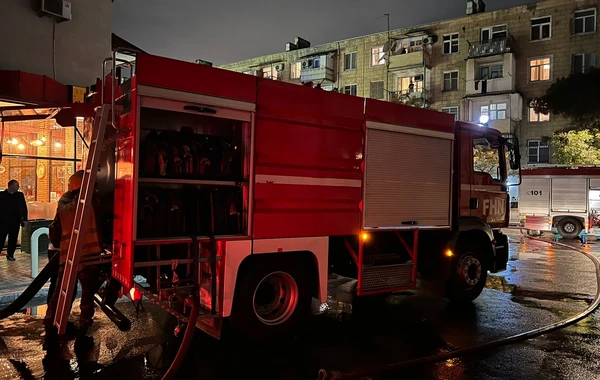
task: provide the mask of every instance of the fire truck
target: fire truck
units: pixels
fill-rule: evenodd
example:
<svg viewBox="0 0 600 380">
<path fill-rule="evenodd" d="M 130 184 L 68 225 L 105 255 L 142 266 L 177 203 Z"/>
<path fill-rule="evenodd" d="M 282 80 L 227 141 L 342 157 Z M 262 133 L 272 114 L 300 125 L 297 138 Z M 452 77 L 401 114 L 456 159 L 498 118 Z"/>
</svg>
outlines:
<svg viewBox="0 0 600 380">
<path fill-rule="evenodd" d="M 112 226 L 111 246 L 104 258 L 110 257 L 113 283 L 135 302 L 144 297 L 162 307 L 184 323 L 193 320 L 198 328 L 219 339 L 225 320 L 236 330 L 256 339 L 285 333 L 310 311 L 312 297 L 326 303 L 328 278 L 332 272 L 356 276 L 358 297 L 417 288 L 417 276 L 437 281 L 445 297 L 457 302 L 470 302 L 480 295 L 489 273 L 505 270 L 508 258 L 508 239 L 499 229 L 508 226 L 510 211 L 506 171 L 519 168 L 520 156 L 516 139 L 503 137 L 499 131 L 476 124 L 455 122 L 453 115 L 387 102 L 340 94 L 142 53 L 133 53 L 136 59 L 121 63 L 113 55 L 111 68 L 89 95 L 96 114 L 80 111 L 81 105 L 63 107 L 72 115 L 85 117 L 85 137 L 90 147 L 77 221 L 83 221 L 88 201 L 94 191 L 111 196 L 109 215 Z M 86 226 L 78 223 L 73 235 L 59 305 L 66 305 L 78 260 L 77 230 Z M 55 323 L 64 326 L 64 313 Z"/>
<path fill-rule="evenodd" d="M 587 165 L 574 167 L 561 165 L 553 165 L 523 170 L 522 184 L 519 189 L 519 217 L 521 225 L 536 234 L 555 229 L 562 237 L 570 239 L 578 237 L 581 231 L 585 230 L 593 234 L 598 234 L 600 226 L 600 167 Z"/>
</svg>

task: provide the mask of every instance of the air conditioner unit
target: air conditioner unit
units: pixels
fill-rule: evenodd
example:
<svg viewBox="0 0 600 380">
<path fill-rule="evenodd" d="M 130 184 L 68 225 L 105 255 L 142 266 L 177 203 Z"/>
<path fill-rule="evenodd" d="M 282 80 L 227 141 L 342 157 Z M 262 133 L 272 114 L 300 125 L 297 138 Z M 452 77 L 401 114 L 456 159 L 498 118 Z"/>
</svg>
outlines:
<svg viewBox="0 0 600 380">
<path fill-rule="evenodd" d="M 414 81 L 423 81 L 423 74 L 418 75 L 414 76 Z"/>
<path fill-rule="evenodd" d="M 432 36 L 427 36 L 423 38 L 423 44 L 433 44 L 434 42 L 434 37 Z"/>
<path fill-rule="evenodd" d="M 302 62 L 302 67 L 303 69 L 310 68 L 313 66 L 313 60 L 311 59 L 303 61 Z"/>
<path fill-rule="evenodd" d="M 282 63 L 275 65 L 275 70 L 278 72 L 280 72 L 284 70 L 284 64 Z"/>
<path fill-rule="evenodd" d="M 55 18 L 59 21 L 67 21 L 72 19 L 71 8 L 71 2 L 64 0 L 41 0 L 41 15 L 48 15 Z"/>
</svg>

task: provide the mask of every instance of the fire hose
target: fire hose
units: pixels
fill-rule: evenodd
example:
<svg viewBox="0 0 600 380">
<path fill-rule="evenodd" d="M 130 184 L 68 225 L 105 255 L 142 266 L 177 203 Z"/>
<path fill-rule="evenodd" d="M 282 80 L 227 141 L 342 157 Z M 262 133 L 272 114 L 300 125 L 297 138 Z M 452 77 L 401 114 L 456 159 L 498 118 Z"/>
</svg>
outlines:
<svg viewBox="0 0 600 380">
<path fill-rule="evenodd" d="M 600 304 L 600 261 L 589 253 L 566 244 L 555 242 L 549 242 L 538 238 L 522 235 L 526 238 L 537 241 L 566 248 L 578 252 L 582 254 L 592 261 L 595 267 L 597 289 L 593 302 L 584 310 L 566 319 L 535 329 L 485 343 L 451 351 L 440 354 L 376 366 L 369 368 L 365 368 L 343 371 L 321 369 L 318 374 L 318 380 L 329 380 L 352 379 L 374 374 L 388 372 L 414 366 L 435 363 L 475 353 L 479 353 L 483 351 L 502 346 L 527 340 L 564 328 L 576 323 L 588 316 L 597 309 Z"/>
<path fill-rule="evenodd" d="M 184 360 L 192 340 L 195 330 L 196 323 L 199 312 L 199 305 L 197 300 L 194 296 L 189 298 L 191 305 L 191 310 L 182 342 L 178 351 L 174 359 L 169 368 L 161 380 L 172 380 L 178 371 Z"/>
<path fill-rule="evenodd" d="M 58 271 L 60 255 L 56 252 L 52 257 L 48 263 L 19 297 L 12 302 L 12 303 L 0 310 L 0 320 L 7 318 L 25 307 L 30 300 L 35 296 L 46 283 L 54 273 Z"/>
</svg>

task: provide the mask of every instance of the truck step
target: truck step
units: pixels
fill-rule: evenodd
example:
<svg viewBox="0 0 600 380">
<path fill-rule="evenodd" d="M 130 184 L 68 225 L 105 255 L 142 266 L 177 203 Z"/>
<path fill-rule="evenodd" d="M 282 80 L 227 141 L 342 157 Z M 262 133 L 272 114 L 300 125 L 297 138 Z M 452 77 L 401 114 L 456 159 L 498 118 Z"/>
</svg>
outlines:
<svg viewBox="0 0 600 380">
<path fill-rule="evenodd" d="M 364 265 L 376 266 L 389 265 L 394 265 L 403 264 L 407 263 L 407 257 L 399 254 L 389 253 L 391 254 L 379 254 L 365 255 L 363 259 Z"/>
<path fill-rule="evenodd" d="M 363 266 L 362 269 L 363 273 L 361 289 L 362 292 L 390 289 L 398 288 L 413 285 L 412 276 L 414 263 L 408 263 L 391 265 L 371 266 Z"/>
</svg>

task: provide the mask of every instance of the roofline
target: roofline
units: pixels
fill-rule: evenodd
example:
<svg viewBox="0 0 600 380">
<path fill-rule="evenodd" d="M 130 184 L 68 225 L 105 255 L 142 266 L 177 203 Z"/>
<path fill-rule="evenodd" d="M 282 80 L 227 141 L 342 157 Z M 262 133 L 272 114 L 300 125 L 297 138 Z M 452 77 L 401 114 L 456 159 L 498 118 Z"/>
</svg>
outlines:
<svg viewBox="0 0 600 380">
<path fill-rule="evenodd" d="M 408 30 L 414 30 L 423 29 L 446 22 L 454 21 L 459 19 L 477 17 L 481 15 L 487 15 L 510 9 L 530 7 L 535 4 L 545 3 L 554 0 L 542 0 L 532 3 L 505 8 L 501 8 L 490 12 L 484 12 L 472 15 L 466 15 L 458 17 L 436 21 L 424 24 L 417 25 L 394 29 L 390 29 L 390 34 L 395 33 L 405 32 Z M 371 37 L 380 36 L 387 37 L 387 29 L 386 31 L 378 32 L 365 35 L 352 37 L 336 41 L 328 42 L 302 49 L 297 49 L 292 51 L 298 51 L 321 48 L 328 45 Z M 242 60 L 217 66 L 222 68 L 224 67 L 242 64 L 247 61 L 252 61 L 261 58 L 271 58 L 278 55 L 291 53 L 289 51 L 280 51 L 280 52 L 262 55 L 249 58 Z M 572 0 L 557 0 L 560 1 L 569 2 Z"/>
</svg>

